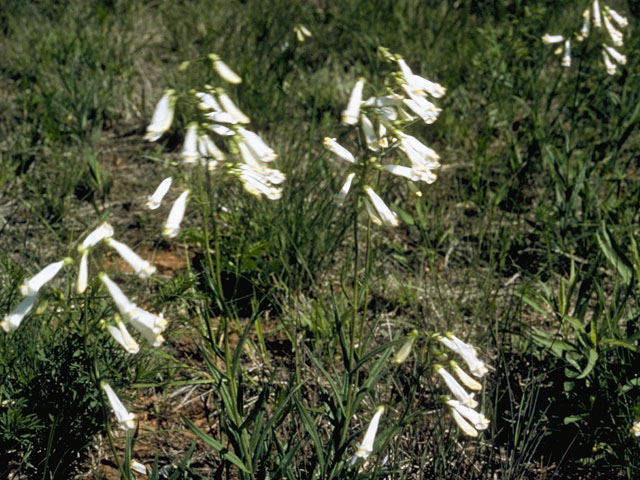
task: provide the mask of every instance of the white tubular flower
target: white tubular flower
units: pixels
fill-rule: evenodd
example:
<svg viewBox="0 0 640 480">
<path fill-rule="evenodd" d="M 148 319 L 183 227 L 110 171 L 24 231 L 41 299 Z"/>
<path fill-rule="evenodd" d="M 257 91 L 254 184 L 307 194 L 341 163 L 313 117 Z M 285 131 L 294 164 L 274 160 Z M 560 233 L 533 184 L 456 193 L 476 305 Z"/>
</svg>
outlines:
<svg viewBox="0 0 640 480">
<path fill-rule="evenodd" d="M 398 134 L 400 141 L 400 148 L 407 156 L 414 170 L 421 172 L 429 172 L 434 169 L 440 167 L 439 156 L 435 151 L 425 145 L 414 137 L 400 132 Z"/>
<path fill-rule="evenodd" d="M 187 130 L 185 136 L 184 145 L 181 154 L 183 161 L 183 163 L 188 165 L 196 163 L 200 156 L 198 150 L 198 144 L 197 130 L 198 126 L 197 122 L 192 122 L 187 126 Z"/>
<path fill-rule="evenodd" d="M 48 282 L 53 279 L 62 268 L 64 266 L 73 262 L 71 258 L 66 258 L 58 262 L 51 263 L 34 276 L 26 280 L 20 287 L 20 292 L 25 296 L 34 295 Z"/>
<path fill-rule="evenodd" d="M 408 336 L 406 341 L 396 353 L 390 362 L 395 365 L 399 365 L 405 362 L 411 352 L 412 346 L 414 342 L 418 335 L 418 330 L 413 330 Z"/>
<path fill-rule="evenodd" d="M 143 259 L 138 255 L 128 246 L 111 238 L 105 240 L 108 245 L 115 249 L 118 253 L 131 267 L 139 278 L 144 279 L 148 278 L 156 271 L 156 267 L 149 262 Z"/>
<path fill-rule="evenodd" d="M 611 38 L 614 45 L 618 47 L 622 47 L 624 43 L 623 38 L 623 34 L 618 30 L 615 27 L 612 23 L 608 15 L 604 15 L 604 22 L 605 28 Z"/>
<path fill-rule="evenodd" d="M 134 414 L 128 412 L 111 387 L 105 382 L 101 382 L 101 386 L 106 395 L 119 423 L 121 428 L 125 430 L 130 429 L 135 429 L 136 426 Z"/>
<path fill-rule="evenodd" d="M 542 42 L 545 44 L 555 44 L 564 41 L 564 37 L 561 35 L 556 35 L 544 34 L 542 37 Z"/>
<path fill-rule="evenodd" d="M 76 291 L 79 295 L 86 291 L 88 284 L 88 250 L 84 250 L 81 255 L 79 267 L 76 287 Z"/>
<path fill-rule="evenodd" d="M 408 167 L 397 165 L 388 164 L 381 167 L 384 169 L 395 175 L 404 177 L 409 179 L 413 181 L 423 181 L 429 184 L 433 183 L 438 178 L 435 174 L 429 170 L 423 171 L 419 171 Z"/>
<path fill-rule="evenodd" d="M 374 127 L 372 123 L 368 117 L 364 113 L 360 117 L 361 127 L 366 140 L 367 148 L 375 152 L 380 151 L 380 143 L 375 131 Z"/>
<path fill-rule="evenodd" d="M 259 196 L 263 195 L 272 200 L 276 200 L 280 198 L 282 193 L 281 189 L 272 186 L 269 178 L 272 174 L 264 174 L 258 169 L 253 168 L 252 166 L 247 164 L 248 165 L 241 165 L 238 170 L 239 176 L 244 188 L 249 193 L 255 196 Z"/>
<path fill-rule="evenodd" d="M 602 51 L 604 63 L 605 63 L 606 70 L 609 75 L 612 75 L 616 74 L 617 70 L 617 64 L 614 63 L 611 59 L 609 55 L 606 50 L 603 49 Z"/>
<path fill-rule="evenodd" d="M 373 451 L 375 438 L 381 416 L 385 410 L 384 406 L 379 406 L 376 411 L 370 422 L 363 439 L 357 450 L 352 462 L 352 465 L 358 457 L 366 460 Z"/>
<path fill-rule="evenodd" d="M 365 186 L 364 190 L 368 195 L 380 221 L 386 226 L 391 226 L 395 227 L 400 223 L 395 213 L 391 211 L 381 198 L 380 198 L 370 186 Z"/>
<path fill-rule="evenodd" d="M 623 65 L 627 63 L 627 57 L 619 52 L 615 49 L 614 48 L 607 45 L 603 45 L 603 47 L 614 61 L 615 61 L 619 64 Z"/>
<path fill-rule="evenodd" d="M 200 101 L 198 107 L 203 110 L 213 110 L 217 112 L 222 112 L 222 108 L 218 102 L 215 97 L 208 93 L 198 92 L 194 94 Z"/>
<path fill-rule="evenodd" d="M 462 404 L 456 400 L 447 400 L 445 403 L 449 406 L 456 411 L 471 423 L 476 430 L 484 430 L 488 428 L 490 421 L 482 414 Z"/>
<path fill-rule="evenodd" d="M 185 214 L 188 195 L 190 194 L 190 189 L 187 189 L 177 198 L 172 207 L 163 229 L 163 235 L 169 238 L 174 238 L 179 234 L 180 226 Z"/>
<path fill-rule="evenodd" d="M 145 475 L 148 473 L 145 465 L 139 462 L 132 459 L 130 463 L 130 468 L 137 473 L 139 473 Z"/>
<path fill-rule="evenodd" d="M 218 88 L 217 92 L 219 101 L 223 108 L 225 112 L 229 114 L 237 123 L 246 124 L 250 123 L 249 117 L 244 114 L 234 103 L 224 90 Z"/>
<path fill-rule="evenodd" d="M 224 154 L 217 146 L 209 136 L 205 134 L 198 137 L 198 149 L 201 156 L 206 157 L 210 157 L 214 158 L 218 162 L 223 162 L 227 159 Z"/>
<path fill-rule="evenodd" d="M 217 73 L 226 81 L 233 84 L 238 84 L 242 82 L 241 77 L 237 75 L 234 71 L 223 62 L 220 57 L 216 54 L 211 53 L 207 56 L 212 60 L 213 66 Z"/>
<path fill-rule="evenodd" d="M 472 394 L 467 393 L 461 385 L 457 382 L 453 376 L 440 365 L 436 364 L 434 368 L 438 374 L 442 377 L 452 394 L 462 403 L 467 406 L 471 408 L 475 408 L 479 403 L 474 399 Z"/>
<path fill-rule="evenodd" d="M 297 24 L 299 25 L 294 26 L 294 31 L 296 35 L 297 40 L 301 43 L 305 41 L 305 37 L 311 37 L 312 35 L 310 31 L 302 24 Z"/>
<path fill-rule="evenodd" d="M 2 327 L 5 332 L 10 332 L 18 328 L 26 315 L 30 312 L 34 305 L 37 298 L 37 293 L 26 297 L 15 307 L 13 311 L 4 317 L 4 320 L 0 322 L 0 327 Z"/>
<path fill-rule="evenodd" d="M 455 421 L 464 434 L 471 437 L 477 437 L 478 433 L 476 429 L 466 420 L 462 416 L 456 409 L 451 408 L 450 411 Z"/>
<path fill-rule="evenodd" d="M 590 11 L 588 8 L 582 13 L 583 21 L 582 26 L 580 32 L 577 36 L 577 41 L 581 42 L 588 37 L 590 28 Z"/>
<path fill-rule="evenodd" d="M 482 391 L 482 385 L 465 372 L 458 364 L 458 363 L 452 360 L 450 361 L 450 365 L 454 371 L 455 374 L 466 387 L 474 391 Z"/>
<path fill-rule="evenodd" d="M 640 421 L 638 421 L 634 423 L 631 429 L 631 431 L 635 437 L 640 437 Z"/>
<path fill-rule="evenodd" d="M 226 112 L 219 112 L 215 111 L 206 114 L 205 116 L 212 122 L 217 123 L 225 123 L 229 124 L 234 125 L 238 123 L 237 119 L 230 114 Z"/>
<path fill-rule="evenodd" d="M 128 353 L 133 354 L 138 353 L 140 348 L 138 343 L 135 340 L 129 333 L 124 324 L 119 318 L 116 318 L 116 325 L 118 326 L 109 325 L 106 327 L 108 331 L 111 335 Z"/>
<path fill-rule="evenodd" d="M 98 243 L 106 238 L 113 236 L 114 232 L 113 228 L 108 222 L 104 222 L 101 224 L 89 234 L 78 248 L 78 250 L 82 252 L 84 250 L 94 247 Z"/>
<path fill-rule="evenodd" d="M 483 361 L 478 359 L 477 352 L 474 346 L 463 341 L 451 333 L 447 333 L 447 336 L 438 336 L 437 339 L 447 347 L 462 357 L 473 375 L 480 378 L 489 371 Z"/>
<path fill-rule="evenodd" d="M 157 315 L 136 306 L 136 308 L 130 317 L 131 324 L 136 328 L 141 326 L 150 330 L 155 334 L 162 333 L 168 325 L 167 321 L 163 316 L 163 314 Z"/>
<path fill-rule="evenodd" d="M 426 97 L 413 93 L 408 84 L 404 84 L 403 87 L 408 94 L 410 98 L 403 100 L 403 103 L 411 109 L 416 114 L 421 117 L 426 124 L 431 124 L 437 119 L 442 109 L 437 108 L 434 104 L 426 99 Z"/>
<path fill-rule="evenodd" d="M 602 26 L 601 19 L 601 13 L 598 0 L 593 0 L 592 6 L 593 16 L 593 25 L 595 28 L 599 28 Z"/>
<path fill-rule="evenodd" d="M 147 128 L 147 132 L 144 138 L 149 141 L 156 141 L 170 128 L 173 120 L 176 97 L 175 96 L 175 90 L 170 89 L 165 91 L 164 96 L 160 99 L 155 108 L 151 123 Z"/>
<path fill-rule="evenodd" d="M 610 17 L 611 17 L 611 19 L 617 23 L 620 28 L 625 28 L 628 26 L 628 22 L 627 18 L 619 14 L 619 13 L 607 6 L 605 6 L 604 9 L 606 15 Z"/>
<path fill-rule="evenodd" d="M 566 68 L 570 67 L 571 65 L 571 46 L 570 41 L 568 38 L 566 41 L 565 39 L 563 54 L 561 61 L 561 65 Z"/>
<path fill-rule="evenodd" d="M 361 103 L 362 103 L 362 93 L 365 79 L 359 78 L 353 88 L 347 107 L 342 113 L 342 123 L 348 125 L 353 125 L 357 124 L 359 116 Z"/>
<path fill-rule="evenodd" d="M 261 137 L 255 133 L 247 130 L 243 128 L 239 128 L 238 131 L 244 141 L 247 145 L 261 162 L 270 162 L 276 159 L 277 155 L 275 151 L 267 145 Z"/>
<path fill-rule="evenodd" d="M 120 314 L 126 318 L 130 318 L 137 308 L 135 303 L 131 302 L 117 285 L 108 277 L 106 273 L 103 272 L 99 274 L 99 278 L 107 288 Z"/>
<path fill-rule="evenodd" d="M 347 177 L 339 193 L 338 193 L 333 197 L 340 206 L 344 203 L 344 201 L 347 195 L 350 190 L 353 180 L 356 174 L 352 172 Z"/>
<path fill-rule="evenodd" d="M 340 158 L 350 163 L 355 163 L 355 157 L 345 148 L 338 143 L 335 138 L 325 137 L 323 141 L 323 144 L 327 149 Z"/>
<path fill-rule="evenodd" d="M 235 134 L 234 130 L 230 129 L 227 127 L 222 125 L 216 124 L 209 124 L 211 125 L 207 125 L 207 128 L 212 131 L 218 135 L 223 136 L 234 136 Z"/>
<path fill-rule="evenodd" d="M 440 98 L 446 94 L 446 88 L 425 78 L 415 74 L 413 74 L 410 68 L 402 58 L 398 58 L 397 62 L 401 70 L 403 77 L 408 88 L 414 95 L 422 95 L 426 93 L 435 98 Z"/>
<path fill-rule="evenodd" d="M 136 308 L 129 318 L 131 325 L 154 347 L 159 347 L 164 342 L 164 338 L 161 333 L 166 329 L 167 322 L 162 315 L 156 315 L 143 309 Z"/>
<path fill-rule="evenodd" d="M 152 195 L 148 197 L 146 205 L 150 210 L 154 210 L 160 207 L 162 201 L 164 197 L 168 192 L 172 184 L 172 177 L 167 177 L 160 183 Z"/>
</svg>

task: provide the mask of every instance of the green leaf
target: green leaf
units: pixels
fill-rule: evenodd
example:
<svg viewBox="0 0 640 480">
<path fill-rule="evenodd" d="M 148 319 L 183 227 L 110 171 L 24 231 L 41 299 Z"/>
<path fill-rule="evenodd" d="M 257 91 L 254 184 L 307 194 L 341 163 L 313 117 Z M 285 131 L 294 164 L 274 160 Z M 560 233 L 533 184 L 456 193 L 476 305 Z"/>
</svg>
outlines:
<svg viewBox="0 0 640 480">
<path fill-rule="evenodd" d="M 587 364 L 585 368 L 580 375 L 575 378 L 580 379 L 584 378 L 594 369 L 595 365 L 598 358 L 598 353 L 596 349 L 592 348 L 589 352 Z"/>
<path fill-rule="evenodd" d="M 613 244 L 605 227 L 603 226 L 596 236 L 598 244 L 607 259 L 616 269 L 626 284 L 630 284 L 633 274 L 632 266 L 626 257 L 615 248 L 617 247 Z"/>
<path fill-rule="evenodd" d="M 190 419 L 183 415 L 181 415 L 183 422 L 195 433 L 197 437 L 210 447 L 220 452 L 222 457 L 233 464 L 246 473 L 250 474 L 252 473 L 236 455 L 231 452 L 219 441 L 208 435 L 193 423 Z"/>
</svg>

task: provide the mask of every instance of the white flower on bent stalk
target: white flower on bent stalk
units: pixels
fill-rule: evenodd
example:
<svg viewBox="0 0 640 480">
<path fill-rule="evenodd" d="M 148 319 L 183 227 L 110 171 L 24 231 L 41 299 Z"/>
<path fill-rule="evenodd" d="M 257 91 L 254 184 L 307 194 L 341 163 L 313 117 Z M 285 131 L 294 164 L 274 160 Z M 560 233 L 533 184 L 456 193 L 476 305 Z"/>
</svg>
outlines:
<svg viewBox="0 0 640 480">
<path fill-rule="evenodd" d="M 114 232 L 113 228 L 108 222 L 104 222 L 101 224 L 89 234 L 78 248 L 80 252 L 87 249 L 94 247 L 98 243 L 106 238 L 113 236 Z"/>
<path fill-rule="evenodd" d="M 615 28 L 610 19 L 606 14 L 604 17 L 604 22 L 605 28 L 610 36 L 614 45 L 620 48 L 624 44 L 622 31 L 621 32 Z"/>
<path fill-rule="evenodd" d="M 136 304 L 129 300 L 116 283 L 109 278 L 106 273 L 103 272 L 99 274 L 99 278 L 107 288 L 118 310 L 123 317 L 130 318 L 137 308 Z"/>
<path fill-rule="evenodd" d="M 545 44 L 555 44 L 564 41 L 564 37 L 561 35 L 556 35 L 544 34 L 542 37 L 542 42 Z"/>
<path fill-rule="evenodd" d="M 214 96 L 209 93 L 199 92 L 195 93 L 195 95 L 200 101 L 198 107 L 203 110 L 213 110 L 216 112 L 222 112 L 222 108 Z"/>
<path fill-rule="evenodd" d="M 187 130 L 185 136 L 184 145 L 181 154 L 184 164 L 188 165 L 196 163 L 200 156 L 198 150 L 198 141 L 197 131 L 198 125 L 196 122 L 192 122 L 187 126 Z"/>
<path fill-rule="evenodd" d="M 563 54 L 561 61 L 561 65 L 566 68 L 570 67 L 571 65 L 571 46 L 570 41 L 568 38 L 566 41 L 565 39 Z"/>
<path fill-rule="evenodd" d="M 373 451 L 375 438 L 381 416 L 385 410 L 384 406 L 379 406 L 376 411 L 370 422 L 363 439 L 354 456 L 351 463 L 353 465 L 358 458 L 367 459 Z"/>
<path fill-rule="evenodd" d="M 128 318 L 132 326 L 154 347 L 158 347 L 165 341 L 162 332 L 167 328 L 167 322 L 162 315 L 156 315 L 143 309 L 136 307 L 132 314 Z"/>
<path fill-rule="evenodd" d="M 152 195 L 148 197 L 146 205 L 150 210 L 154 210 L 160 207 L 162 201 L 165 196 L 168 192 L 172 184 L 172 177 L 167 177 L 160 183 Z"/>
<path fill-rule="evenodd" d="M 470 389 L 476 391 L 482 391 L 482 385 L 465 372 L 459 365 L 456 361 L 450 360 L 450 365 L 456 375 L 465 386 Z"/>
<path fill-rule="evenodd" d="M 34 295 L 48 282 L 53 279 L 62 268 L 64 266 L 73 262 L 71 258 L 66 258 L 58 262 L 51 263 L 34 276 L 26 280 L 20 287 L 20 292 L 25 296 Z"/>
<path fill-rule="evenodd" d="M 335 201 L 341 206 L 344 202 L 349 191 L 356 173 L 352 172 L 347 177 L 339 193 L 334 196 Z"/>
<path fill-rule="evenodd" d="M 149 262 L 143 259 L 138 255 L 129 247 L 123 243 L 122 243 L 111 238 L 105 240 L 108 245 L 115 249 L 118 253 L 131 267 L 139 278 L 144 279 L 148 278 L 156 271 L 156 267 Z"/>
<path fill-rule="evenodd" d="M 578 42 L 581 42 L 588 37 L 590 28 L 590 10 L 587 8 L 582 15 L 583 19 L 583 23 L 580 32 L 576 37 Z"/>
<path fill-rule="evenodd" d="M 217 73 L 226 81 L 233 84 L 238 84 L 242 82 L 241 77 L 236 74 L 232 69 L 225 64 L 217 54 L 212 53 L 207 56 L 212 60 L 213 66 Z"/>
<path fill-rule="evenodd" d="M 244 141 L 254 154 L 262 162 L 269 162 L 274 161 L 277 157 L 276 152 L 266 144 L 260 136 L 253 132 L 239 127 L 238 132 Z"/>
<path fill-rule="evenodd" d="M 473 394 L 467 393 L 464 389 L 451 374 L 440 365 L 436 364 L 434 367 L 435 371 L 442 377 L 452 394 L 463 404 L 471 408 L 475 408 L 479 403 L 473 398 Z"/>
<path fill-rule="evenodd" d="M 483 414 L 476 411 L 464 405 L 457 400 L 449 399 L 445 403 L 454 410 L 456 411 L 473 425 L 474 429 L 479 430 L 486 430 L 491 422 Z"/>
<path fill-rule="evenodd" d="M 614 48 L 604 44 L 603 43 L 603 47 L 607 52 L 613 60 L 619 64 L 623 65 L 627 63 L 627 57 L 619 52 L 615 49 Z"/>
<path fill-rule="evenodd" d="M 410 68 L 402 58 L 398 58 L 397 62 L 400 68 L 405 82 L 410 92 L 414 95 L 423 95 L 426 93 L 435 98 L 440 98 L 446 94 L 446 88 L 439 84 L 413 73 Z"/>
<path fill-rule="evenodd" d="M 88 256 L 89 250 L 87 249 L 82 252 L 78 272 L 78 276 L 76 286 L 76 291 L 79 295 L 85 292 L 88 286 Z"/>
<path fill-rule="evenodd" d="M 130 354 L 134 354 L 138 353 L 140 348 L 138 343 L 135 340 L 129 333 L 121 319 L 116 315 L 116 326 L 110 325 L 106 327 L 111 336 Z"/>
<path fill-rule="evenodd" d="M 383 225 L 387 226 L 391 226 L 395 227 L 400 223 L 395 213 L 391 211 L 387 205 L 384 202 L 375 192 L 370 186 L 365 186 L 364 189 L 368 196 L 377 214 L 377 218 L 381 221 Z M 372 217 L 375 221 L 376 217 Z"/>
<path fill-rule="evenodd" d="M 218 99 L 224 111 L 230 115 L 237 123 L 246 124 L 250 123 L 250 119 L 240 110 L 226 93 L 223 89 L 217 89 Z"/>
<path fill-rule="evenodd" d="M 257 169 L 247 163 L 239 166 L 237 171 L 244 188 L 249 193 L 258 197 L 262 195 L 266 196 L 269 200 L 276 200 L 281 198 L 282 190 L 271 185 L 273 182 L 268 178 L 274 176 L 270 173 L 265 174 L 261 170 L 263 169 Z M 267 169 L 270 171 L 281 173 L 281 172 L 271 169 Z M 274 179 L 280 180 L 279 176 L 276 174 Z"/>
<path fill-rule="evenodd" d="M 640 437 L 640 421 L 638 421 L 634 423 L 631 429 L 631 431 L 636 437 Z"/>
<path fill-rule="evenodd" d="M 323 141 L 323 144 L 327 149 L 340 158 L 350 163 L 355 163 L 355 157 L 345 148 L 338 143 L 335 138 L 325 137 Z"/>
<path fill-rule="evenodd" d="M 409 355 L 411 351 L 414 342 L 418 335 L 418 331 L 414 329 L 408 336 L 405 342 L 397 352 L 394 356 L 391 361 L 395 365 L 399 365 L 405 362 Z"/>
<path fill-rule="evenodd" d="M 609 16 L 612 20 L 616 22 L 620 28 L 625 28 L 628 26 L 628 22 L 627 18 L 621 15 L 617 12 L 609 7 L 610 6 L 606 6 L 604 7 L 605 15 Z"/>
<path fill-rule="evenodd" d="M 462 357 L 472 374 L 477 377 L 480 378 L 489 371 L 485 364 L 478 357 L 478 353 L 474 346 L 463 341 L 451 333 L 447 333 L 446 337 L 440 335 L 436 338 L 448 348 Z"/>
<path fill-rule="evenodd" d="M 103 381 L 101 384 L 102 389 L 106 394 L 112 409 L 113 409 L 121 428 L 125 430 L 130 429 L 135 429 L 136 426 L 134 414 L 128 412 L 109 384 Z"/>
<path fill-rule="evenodd" d="M 4 317 L 3 321 L 0 322 L 0 326 L 7 332 L 15 330 L 19 327 L 24 318 L 31 310 L 37 298 L 37 294 L 32 294 L 23 299 L 14 309 L 13 311 Z"/>
<path fill-rule="evenodd" d="M 599 28 L 602 26 L 601 19 L 601 13 L 598 0 L 594 0 L 592 5 L 593 17 L 593 25 L 595 28 Z"/>
<path fill-rule="evenodd" d="M 226 160 L 225 154 L 222 152 L 208 135 L 205 134 L 198 137 L 198 150 L 202 158 L 203 156 L 202 165 L 206 165 L 207 169 L 211 171 L 215 170 L 218 166 L 218 165 Z"/>
<path fill-rule="evenodd" d="M 158 140 L 170 128 L 173 121 L 175 104 L 176 99 L 175 94 L 175 90 L 170 89 L 165 91 L 163 96 L 156 105 L 152 118 L 151 123 L 147 128 L 147 132 L 144 137 L 147 140 L 152 142 Z"/>
<path fill-rule="evenodd" d="M 309 31 L 307 27 L 302 24 L 297 24 L 299 25 L 294 26 L 294 31 L 296 35 L 297 40 L 301 43 L 305 41 L 305 37 L 312 37 L 312 33 Z"/>
<path fill-rule="evenodd" d="M 179 232 L 181 223 L 184 217 L 188 195 L 189 195 L 191 190 L 187 189 L 177 198 L 172 207 L 163 229 L 163 235 L 169 238 L 173 238 L 177 236 Z"/>
<path fill-rule="evenodd" d="M 348 125 L 354 125 L 358 123 L 360 108 L 362 101 L 362 95 L 364 83 L 364 78 L 359 78 L 353 88 L 347 107 L 342 113 L 342 123 Z"/>
<path fill-rule="evenodd" d="M 363 113 L 360 117 L 361 126 L 365 139 L 368 148 L 373 151 L 376 152 L 380 151 L 380 142 L 377 136 L 373 125 L 370 119 Z"/>
<path fill-rule="evenodd" d="M 143 464 L 139 462 L 132 459 L 130 463 L 130 468 L 137 473 L 139 473 L 145 475 L 149 472 L 147 472 L 147 467 Z"/>
<path fill-rule="evenodd" d="M 425 145 L 414 137 L 398 131 L 397 135 L 400 140 L 400 148 L 407 156 L 414 170 L 425 173 L 430 173 L 432 170 L 440 167 L 439 156 L 435 151 Z"/>
<path fill-rule="evenodd" d="M 617 70 L 617 64 L 614 63 L 611 59 L 609 55 L 606 50 L 603 49 L 602 51 L 604 63 L 605 63 L 606 70 L 609 75 L 612 75 L 616 74 Z"/>
<path fill-rule="evenodd" d="M 404 177 L 409 179 L 413 181 L 423 181 L 429 184 L 433 183 L 438 178 L 435 174 L 429 170 L 425 171 L 419 171 L 412 168 L 407 167 L 399 165 L 388 164 L 381 167 L 385 170 L 395 175 Z"/>
</svg>

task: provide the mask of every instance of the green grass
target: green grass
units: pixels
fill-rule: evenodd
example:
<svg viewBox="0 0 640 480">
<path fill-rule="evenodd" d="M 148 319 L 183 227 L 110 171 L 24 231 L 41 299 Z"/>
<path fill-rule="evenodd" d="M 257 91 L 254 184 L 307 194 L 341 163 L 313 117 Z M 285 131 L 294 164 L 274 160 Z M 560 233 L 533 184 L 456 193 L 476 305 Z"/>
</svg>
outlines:
<svg viewBox="0 0 640 480">
<path fill-rule="evenodd" d="M 90 471 L 90 445 L 102 445 L 96 434 L 113 440 L 106 457 L 128 477 L 127 454 L 178 478 L 493 478 L 637 478 L 639 445 L 629 429 L 640 417 L 638 362 L 640 272 L 637 150 L 640 145 L 640 47 L 637 37 L 637 2 L 610 4 L 630 19 L 625 38 L 628 63 L 613 77 L 605 73 L 599 45 L 606 36 L 596 29 L 585 43 L 572 42 L 573 66 L 565 70 L 541 35 L 578 31 L 586 2 L 364 1 L 260 2 L 72 1 L 7 2 L 0 20 L 0 206 L 2 315 L 20 302 L 19 284 L 48 263 L 76 254 L 75 245 L 101 220 L 111 221 L 119 238 L 159 263 L 168 252 L 183 263 L 144 283 L 131 278 L 101 246 L 91 258 L 91 273 L 105 269 L 138 304 L 168 317 L 165 346 L 128 357 L 98 325 L 116 311 L 97 278 L 84 296 L 73 293 L 76 267 L 68 267 L 42 292 L 35 310 L 14 333 L 0 336 L 0 367 L 0 475 L 18 472 L 34 478 L 69 478 Z M 381 45 L 403 56 L 414 72 L 447 86 L 447 95 L 436 102 L 443 112 L 433 125 L 413 124 L 405 128 L 440 154 L 443 166 L 434 185 L 419 184 L 421 197 L 402 179 L 384 179 L 377 190 L 403 219 L 396 230 L 370 226 L 355 195 L 339 208 L 332 198 L 342 185 L 348 165 L 323 149 L 323 137 L 334 137 L 354 153 L 363 147 L 357 131 L 339 123 L 356 78 L 366 77 L 365 97 L 381 89 L 394 68 L 376 53 Z M 220 83 L 206 56 L 213 51 L 244 78 L 240 85 L 224 87 L 251 120 L 251 127 L 280 155 L 274 166 L 287 174 L 280 201 L 256 200 L 229 177 L 182 167 L 179 156 L 187 125 L 197 112 L 187 100 L 189 90 Z M 492 367 L 478 400 L 492 425 L 477 440 L 463 437 L 438 399 L 447 392 L 430 366 L 445 360 L 431 335 L 449 330 L 477 346 Z M 193 192 L 178 241 L 160 238 L 167 208 L 148 212 L 143 203 L 163 177 L 172 174 L 176 185 L 165 204 L 189 185 Z M 99 380 L 108 379 L 126 404 L 142 418 L 152 399 L 159 405 L 129 438 L 112 430 L 113 413 L 99 390 Z M 156 101 L 168 87 L 180 93 L 174 126 L 155 144 L 142 140 Z M 377 406 L 386 405 L 372 457 L 361 471 L 348 465 Z M 397 367 L 388 361 L 414 328 L 420 332 L 408 361 Z M 293 28 L 301 22 L 314 36 L 298 43 Z M 195 393 L 181 399 L 173 394 L 188 385 Z"/>
</svg>

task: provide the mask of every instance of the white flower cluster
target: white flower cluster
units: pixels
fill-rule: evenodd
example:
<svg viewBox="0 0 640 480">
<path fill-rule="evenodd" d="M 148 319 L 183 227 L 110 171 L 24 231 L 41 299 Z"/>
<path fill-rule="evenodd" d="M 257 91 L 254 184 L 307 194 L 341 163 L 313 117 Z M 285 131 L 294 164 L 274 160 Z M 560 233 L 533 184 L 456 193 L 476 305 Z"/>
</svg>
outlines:
<svg viewBox="0 0 640 480">
<path fill-rule="evenodd" d="M 601 8 L 598 0 L 593 0 L 590 8 L 585 9 L 582 14 L 582 26 L 579 32 L 575 35 L 576 41 L 581 42 L 588 38 L 592 27 L 596 29 L 601 29 L 603 25 L 607 35 L 613 45 L 602 44 L 602 50 L 603 60 L 608 74 L 613 75 L 617 72 L 618 66 L 626 64 L 627 60 L 626 56 L 613 47 L 623 47 L 624 43 L 623 33 L 621 30 L 628 26 L 628 19 L 606 5 Z M 548 44 L 563 44 L 554 51 L 557 55 L 562 54 L 562 58 L 561 63 L 563 67 L 571 67 L 571 38 L 566 38 L 562 35 L 553 35 L 545 34 L 542 38 L 543 43 Z"/>
<path fill-rule="evenodd" d="M 454 419 L 460 428 L 466 435 L 474 437 L 478 436 L 478 431 L 487 429 L 490 421 L 481 413 L 474 410 L 478 405 L 473 393 L 468 393 L 464 387 L 476 392 L 482 390 L 482 385 L 452 360 L 449 364 L 462 384 L 442 366 L 438 364 L 434 365 L 435 371 L 444 381 L 454 398 L 445 397 L 444 402 L 450 409 Z M 480 378 L 486 374 L 488 370 L 485 364 L 478 357 L 478 353 L 474 346 L 463 341 L 449 332 L 445 335 L 436 335 L 437 340 L 462 358 L 473 376 Z"/>
<path fill-rule="evenodd" d="M 638 421 L 634 423 L 631 429 L 631 431 L 635 437 L 640 437 L 640 421 Z"/>
<path fill-rule="evenodd" d="M 64 266 L 73 262 L 71 258 L 66 258 L 60 261 L 52 263 L 47 266 L 38 273 L 26 280 L 20 287 L 20 292 L 25 298 L 8 314 L 4 318 L 0 323 L 0 327 L 7 332 L 15 331 L 20 325 L 23 320 L 31 311 L 37 299 L 38 294 L 42 287 L 54 278 Z"/>
<path fill-rule="evenodd" d="M 326 137 L 323 142 L 325 147 L 336 156 L 352 164 L 353 172 L 349 173 L 341 190 L 336 196 L 336 200 L 341 204 L 345 199 L 357 175 L 369 168 L 387 171 L 415 182 L 422 181 L 429 184 L 436 180 L 435 170 L 440 167 L 438 154 L 416 138 L 401 131 L 405 126 L 420 119 L 427 124 L 434 123 L 441 111 L 431 100 L 443 97 L 446 92 L 444 87 L 421 76 L 414 74 L 403 58 L 392 54 L 382 47 L 380 51 L 385 59 L 396 64 L 399 70 L 391 75 L 397 88 L 388 90 L 384 95 L 370 97 L 363 101 L 364 79 L 358 79 L 352 90 L 347 107 L 342 113 L 342 124 L 353 126 L 360 124 L 362 135 L 366 143 L 366 149 L 374 154 L 376 159 L 366 158 L 365 154 L 358 159 L 347 149 L 338 143 L 335 138 Z M 365 206 L 373 222 L 379 225 L 397 226 L 399 222 L 397 216 L 365 181 L 359 177 L 359 185 L 366 195 Z M 410 165 L 384 164 L 378 162 L 383 156 L 394 153 L 396 149 L 402 150 Z"/>
<path fill-rule="evenodd" d="M 246 191 L 255 196 L 276 200 L 280 198 L 282 193 L 281 185 L 285 179 L 285 174 L 269 165 L 277 158 L 277 154 L 258 134 L 245 128 L 250 122 L 250 118 L 237 107 L 224 88 L 214 88 L 207 85 L 202 92 L 191 92 L 192 98 L 204 115 L 200 120 L 188 124 L 181 156 L 184 165 L 200 164 L 211 171 L 222 169 L 240 179 Z M 175 91 L 171 89 L 166 91 L 158 103 L 147 131 L 146 140 L 155 141 L 170 128 L 174 116 L 175 100 Z M 183 193 L 176 202 L 165 228 L 164 234 L 170 238 L 177 235 L 186 204 L 187 191 Z M 242 79 L 215 54 L 209 54 L 214 68 L 223 80 L 233 84 L 241 83 Z M 171 186 L 171 178 L 163 180 L 154 194 L 149 197 L 147 204 L 150 209 L 158 208 L 164 196 Z M 227 145 L 227 153 L 217 146 L 208 132 L 218 135 Z"/>
</svg>

